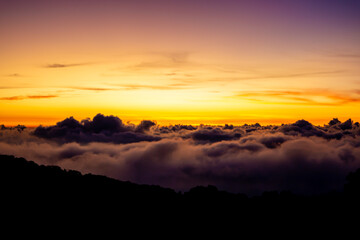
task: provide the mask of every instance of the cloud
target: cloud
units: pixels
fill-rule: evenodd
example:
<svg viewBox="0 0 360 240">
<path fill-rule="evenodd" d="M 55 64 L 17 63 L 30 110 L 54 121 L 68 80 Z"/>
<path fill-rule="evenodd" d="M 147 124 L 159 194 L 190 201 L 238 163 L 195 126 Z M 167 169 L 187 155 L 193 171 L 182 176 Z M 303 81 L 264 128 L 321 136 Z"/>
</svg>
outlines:
<svg viewBox="0 0 360 240">
<path fill-rule="evenodd" d="M 169 52 L 159 53 L 170 60 L 171 62 L 176 63 L 187 63 L 190 55 L 190 52 L 183 52 L 179 51 L 181 52 Z"/>
<path fill-rule="evenodd" d="M 52 63 L 54 64 L 50 64 L 44 65 L 44 68 L 66 68 L 71 67 L 82 66 L 91 64 L 93 63 L 78 63 L 66 64 L 56 63 Z"/>
<path fill-rule="evenodd" d="M 13 74 L 4 75 L 4 76 L 9 77 L 23 77 L 23 75 L 17 73 L 13 73 Z"/>
<path fill-rule="evenodd" d="M 102 91 L 109 91 L 120 90 L 115 88 L 111 88 L 95 87 L 70 87 L 68 88 L 77 90 L 92 91 L 97 91 L 95 92 Z"/>
<path fill-rule="evenodd" d="M 119 91 L 120 90 L 137 90 L 142 89 L 161 90 L 177 90 L 186 89 L 190 88 L 189 84 L 176 84 L 158 85 L 150 85 L 132 84 L 112 84 L 112 85 L 120 87 Z M 192 89 L 195 87 L 191 87 Z"/>
<path fill-rule="evenodd" d="M 195 126 L 189 125 L 177 124 L 175 125 L 165 126 L 161 126 L 161 127 L 157 129 L 160 133 L 166 133 L 175 132 L 179 132 L 184 130 L 188 130 L 190 131 L 195 130 L 198 128 Z"/>
<path fill-rule="evenodd" d="M 38 162 L 48 164 L 55 164 L 65 168 L 106 175 L 114 178 L 141 183 L 156 184 L 181 190 L 187 190 L 192 186 L 212 184 L 222 189 L 234 192 L 244 192 L 250 194 L 258 194 L 263 191 L 276 189 L 289 190 L 299 193 L 316 193 L 341 189 L 348 172 L 359 167 L 359 149 L 349 144 L 343 143 L 338 146 L 317 139 L 301 138 L 287 141 L 277 148 L 267 148 L 254 140 L 243 143 L 236 141 L 226 141 L 203 145 L 193 145 L 190 140 L 169 139 L 153 142 L 142 142 L 119 145 L 107 143 L 90 143 L 84 146 L 77 143 L 70 143 L 58 145 L 52 145 L 48 143 L 31 143 L 19 145 L 11 145 L 1 142 L 0 147 L 2 153 L 19 155 Z"/>
<path fill-rule="evenodd" d="M 152 121 L 148 120 L 143 120 L 135 129 L 136 132 L 140 132 L 143 133 L 149 131 L 151 127 L 156 125 L 156 123 Z"/>
<path fill-rule="evenodd" d="M 313 126 L 312 124 L 305 120 L 298 120 L 298 121 L 292 124 L 288 124 L 281 127 L 280 127 L 279 131 L 280 131 L 288 135 L 297 135 L 299 134 L 306 137 L 315 136 L 322 137 L 325 133 L 319 129 Z"/>
<path fill-rule="evenodd" d="M 356 60 L 360 58 L 360 54 L 358 53 L 329 53 L 325 54 L 326 56 L 338 58 L 351 59 L 352 59 Z"/>
<path fill-rule="evenodd" d="M 332 71 L 322 71 L 306 72 L 302 72 L 286 74 L 287 73 L 283 74 L 257 74 L 252 76 L 244 77 L 240 77 L 237 79 L 242 80 L 246 80 L 265 79 L 274 79 L 293 78 L 304 77 L 313 76 L 326 75 L 330 75 L 342 73 L 346 72 L 343 70 L 334 70 Z"/>
<path fill-rule="evenodd" d="M 96 142 L 130 143 L 144 141 L 157 141 L 161 138 L 144 133 L 149 130 L 152 125 L 144 121 L 136 127 L 132 125 L 124 125 L 119 117 L 111 116 L 105 116 L 101 114 L 97 114 L 92 120 L 86 119 L 80 122 L 72 117 L 66 119 L 58 123 L 54 126 L 46 127 L 39 126 L 34 130 L 33 134 L 38 137 L 46 139 L 50 139 L 60 143 L 75 142 L 83 143 Z"/>
<path fill-rule="evenodd" d="M 285 136 L 279 135 L 272 135 L 268 136 L 264 136 L 258 141 L 262 144 L 268 148 L 276 148 L 278 147 L 285 142 L 289 140 L 289 138 Z"/>
<path fill-rule="evenodd" d="M 306 89 L 294 91 L 288 90 L 284 91 L 280 90 L 279 91 L 273 90 L 269 91 L 247 92 L 241 92 L 234 95 L 233 97 L 237 98 L 246 99 L 252 101 L 265 101 L 269 103 L 282 104 L 309 105 L 314 105 L 335 106 L 350 103 L 360 102 L 360 98 L 357 94 L 356 90 L 344 93 L 340 93 L 329 91 L 325 89 Z M 324 100 L 318 100 L 319 97 Z"/>
<path fill-rule="evenodd" d="M 196 127 L 189 125 L 157 126 L 154 121 L 146 120 L 137 125 L 124 124 L 119 117 L 99 114 L 93 118 L 80 121 L 70 117 L 50 127 L 26 128 L 21 131 L 4 127 L 0 129 L 0 152 L 26 158 L 41 164 L 54 164 L 67 169 L 74 169 L 85 173 L 89 172 L 138 183 L 155 184 L 184 191 L 198 185 L 213 185 L 222 190 L 246 193 L 252 195 L 272 190 L 290 190 L 296 193 L 311 194 L 343 189 L 346 174 L 360 167 L 360 126 L 350 120 L 343 122 L 331 120 L 328 125 L 315 126 L 305 120 L 300 120 L 293 123 L 280 126 L 262 126 L 258 124 L 238 126 L 229 125 L 221 126 L 200 125 Z"/>
<path fill-rule="evenodd" d="M 151 52 L 147 54 L 149 55 L 153 55 L 161 57 L 161 59 L 152 61 L 144 62 L 131 66 L 130 68 L 141 69 L 166 68 L 170 68 L 182 66 L 186 66 L 190 64 L 189 60 L 190 52 Z"/>
<path fill-rule="evenodd" d="M 191 85 L 182 83 L 177 83 L 179 84 L 150 85 L 134 84 L 107 84 L 107 85 L 112 87 L 68 87 L 68 88 L 76 90 L 91 91 L 99 92 L 104 91 L 127 91 L 144 89 L 157 90 L 174 90 L 189 89 Z M 192 89 L 194 88 L 193 86 Z"/>
<path fill-rule="evenodd" d="M 205 128 L 201 128 L 186 135 L 185 137 L 189 137 L 193 139 L 195 141 L 199 143 L 203 143 L 218 142 L 226 140 L 231 140 L 238 139 L 242 136 L 240 132 L 231 131 L 227 131 L 219 128 L 211 128 L 207 129 Z"/>
<path fill-rule="evenodd" d="M 5 97 L 1 97 L 0 100 L 3 100 L 14 101 L 28 99 L 42 99 L 55 98 L 60 96 L 57 95 L 29 95 L 25 96 L 17 96 Z"/>
<path fill-rule="evenodd" d="M 24 88 L 22 87 L 8 86 L 0 86 L 0 89 L 11 89 Z"/>
<path fill-rule="evenodd" d="M 326 139 L 340 139 L 345 136 L 350 136 L 354 137 L 359 134 L 358 130 L 353 129 L 353 123 L 351 119 L 349 119 L 342 124 L 340 121 L 335 124 L 333 119 L 329 123 L 330 128 L 328 127 L 322 127 L 324 128 L 314 126 L 310 123 L 304 120 L 300 120 L 295 123 L 291 124 L 284 125 L 279 128 L 278 131 L 282 132 L 287 135 L 300 135 L 306 137 L 317 136 Z M 354 131 L 350 131 L 350 129 L 353 130 Z"/>
<path fill-rule="evenodd" d="M 345 72 L 345 70 L 323 71 L 306 72 L 288 73 L 263 73 L 255 71 L 240 71 L 236 69 L 232 69 L 231 66 L 224 66 L 222 69 L 217 66 L 211 65 L 201 65 L 208 69 L 214 70 L 221 73 L 230 75 L 225 75 L 221 77 L 215 77 L 203 79 L 196 79 L 198 82 L 201 81 L 208 83 L 209 81 L 214 82 L 222 82 L 220 83 L 226 82 L 249 81 L 257 80 L 278 79 L 286 79 L 306 77 L 317 76 L 325 76 L 343 73 Z M 193 78 L 187 79 L 176 78 L 175 80 L 187 82 L 192 82 Z"/>
<path fill-rule="evenodd" d="M 1 124 L 0 126 L 0 130 L 16 130 L 20 132 L 24 131 L 25 128 L 26 130 L 26 126 L 22 125 L 20 125 L 20 124 L 14 127 L 6 127 L 5 125 Z"/>
</svg>

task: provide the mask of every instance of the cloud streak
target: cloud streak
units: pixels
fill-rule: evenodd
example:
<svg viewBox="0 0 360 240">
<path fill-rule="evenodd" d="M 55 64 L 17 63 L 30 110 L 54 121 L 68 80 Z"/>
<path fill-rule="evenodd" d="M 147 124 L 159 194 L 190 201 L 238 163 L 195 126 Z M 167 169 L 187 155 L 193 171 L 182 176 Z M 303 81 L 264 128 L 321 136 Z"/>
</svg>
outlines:
<svg viewBox="0 0 360 240">
<path fill-rule="evenodd" d="M 49 64 L 42 66 L 45 68 L 65 68 L 72 67 L 83 66 L 93 64 L 91 63 L 73 63 L 69 64 L 55 63 L 51 63 L 53 64 Z"/>
<path fill-rule="evenodd" d="M 360 98 L 358 94 L 357 90 L 344 93 L 338 93 L 324 89 L 317 89 L 313 90 L 311 89 L 309 90 L 290 91 L 272 90 L 267 91 L 247 92 L 241 92 L 234 95 L 233 97 L 238 98 L 245 99 L 253 101 L 261 101 L 271 103 L 283 104 L 306 105 L 315 105 L 334 106 L 352 103 L 360 102 Z M 323 100 L 317 100 L 320 96 Z"/>
<path fill-rule="evenodd" d="M 46 99 L 60 97 L 57 95 L 28 95 L 26 96 L 15 96 L 5 97 L 1 97 L 0 100 L 13 101 L 23 100 L 28 99 Z"/>
<path fill-rule="evenodd" d="M 111 91 L 118 90 L 120 89 L 113 88 L 97 87 L 70 87 L 68 88 L 76 90 L 91 91 L 99 92 L 102 91 Z"/>
<path fill-rule="evenodd" d="M 155 85 L 135 84 L 109 84 L 111 83 L 105 85 L 110 86 L 112 87 L 68 87 L 69 89 L 85 91 L 101 92 L 106 91 L 129 91 L 146 89 L 149 90 L 176 90 L 189 89 L 190 85 L 189 84 L 181 83 L 168 84 L 160 85 Z M 192 89 L 195 87 L 191 87 Z"/>
<path fill-rule="evenodd" d="M 118 84 L 120 85 L 115 85 L 121 88 L 121 90 L 138 90 L 142 89 L 159 90 L 176 90 L 187 89 L 191 87 L 187 84 L 176 84 L 158 85 L 151 85 L 133 84 Z"/>
<path fill-rule="evenodd" d="M 240 77 L 237 79 L 242 80 L 247 80 L 266 79 L 274 79 L 293 78 L 306 77 L 313 76 L 326 75 L 330 75 L 342 73 L 346 72 L 343 70 L 336 70 L 334 71 L 321 71 L 307 72 L 303 72 L 287 74 L 259 74 L 254 76 L 244 77 Z"/>
<path fill-rule="evenodd" d="M 190 53 L 188 52 L 151 52 L 147 54 L 150 55 L 154 55 L 162 58 L 159 60 L 150 61 L 146 62 L 145 61 L 134 65 L 129 67 L 132 69 L 144 70 L 145 69 L 168 68 L 172 68 L 182 66 L 188 66 L 193 63 L 189 61 Z"/>
<path fill-rule="evenodd" d="M 3 76 L 10 77 L 23 77 L 23 75 L 16 73 L 12 73 L 14 74 L 9 74 Z"/>
</svg>

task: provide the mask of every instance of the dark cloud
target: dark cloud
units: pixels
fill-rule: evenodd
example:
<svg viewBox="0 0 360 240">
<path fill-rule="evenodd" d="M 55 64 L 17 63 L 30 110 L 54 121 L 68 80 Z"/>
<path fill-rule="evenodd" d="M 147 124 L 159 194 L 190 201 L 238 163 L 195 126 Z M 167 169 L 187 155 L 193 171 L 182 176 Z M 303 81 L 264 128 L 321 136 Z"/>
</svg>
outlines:
<svg viewBox="0 0 360 240">
<path fill-rule="evenodd" d="M 178 124 L 174 125 L 164 126 L 157 126 L 153 128 L 153 133 L 157 135 L 171 134 L 174 136 L 182 136 L 189 133 L 191 131 L 198 129 L 198 127 L 197 126 Z M 185 137 L 188 138 L 188 137 L 189 136 Z"/>
<path fill-rule="evenodd" d="M 337 119 L 339 118 L 334 118 L 330 121 L 329 122 L 329 126 L 333 126 L 342 123 Z"/>
<path fill-rule="evenodd" d="M 62 143 L 69 142 L 77 142 L 81 143 L 98 142 L 128 143 L 144 141 L 155 141 L 160 140 L 160 137 L 151 136 L 143 133 L 153 126 L 146 121 L 144 121 L 135 128 L 131 125 L 124 125 L 119 117 L 111 116 L 105 116 L 101 114 L 97 114 L 92 120 L 88 119 L 83 120 L 80 122 L 72 117 L 66 119 L 58 123 L 54 126 L 46 127 L 38 126 L 33 133 L 35 136 L 47 139 L 51 139 Z"/>
<path fill-rule="evenodd" d="M 113 116 L 105 116 L 101 114 L 97 114 L 93 119 L 92 121 L 90 120 L 83 120 L 82 123 L 84 127 L 85 130 L 91 132 L 96 133 L 105 132 L 111 134 L 111 133 L 120 132 L 125 132 L 131 130 L 128 126 L 125 126 L 122 122 L 122 120 L 117 117 Z"/>
<path fill-rule="evenodd" d="M 148 120 L 144 120 L 136 127 L 135 131 L 138 132 L 145 133 L 143 132 L 149 131 L 151 127 L 156 125 L 156 123 L 152 121 Z"/>
<path fill-rule="evenodd" d="M 305 120 L 300 120 L 295 123 L 286 125 L 284 125 L 278 129 L 280 130 L 278 131 L 282 132 L 287 135 L 300 135 L 305 137 L 309 137 L 314 136 L 321 137 L 327 139 L 341 139 L 346 133 L 341 131 L 335 132 L 325 132 L 329 129 L 320 128 L 312 125 L 312 124 Z"/>
<path fill-rule="evenodd" d="M 343 123 L 340 124 L 340 128 L 343 130 L 352 129 L 353 125 L 353 121 L 350 119 L 349 119 Z"/>
<path fill-rule="evenodd" d="M 186 137 L 190 137 L 195 141 L 201 143 L 207 143 L 232 140 L 241 138 L 241 133 L 232 131 L 226 131 L 219 128 L 211 128 L 211 127 L 207 129 L 206 128 L 202 128 L 190 133 L 191 134 L 186 135 Z"/>
<path fill-rule="evenodd" d="M 184 125 L 178 124 L 173 126 L 172 126 L 169 128 L 173 131 L 188 130 L 190 131 L 198 129 L 197 128 L 197 127 L 190 125 Z"/>
<path fill-rule="evenodd" d="M 246 141 L 240 143 L 236 142 L 224 142 L 217 144 L 215 144 L 208 148 L 205 148 L 204 151 L 205 154 L 210 157 L 220 157 L 228 154 L 232 154 L 243 151 L 256 152 L 257 152 L 264 149 L 264 146 L 255 141 L 247 142 L 247 144 Z"/>
<path fill-rule="evenodd" d="M 223 128 L 224 129 L 228 129 L 232 130 L 234 127 L 234 126 L 230 124 L 231 125 L 225 124 Z"/>
<path fill-rule="evenodd" d="M 323 136 L 324 132 L 318 129 L 312 125 L 312 124 L 305 120 L 298 120 L 298 121 L 292 124 L 285 125 L 280 128 L 279 130 L 284 133 L 288 135 L 296 135 L 300 134 L 300 135 L 308 137 L 311 136 L 319 136 L 317 137 Z"/>
<path fill-rule="evenodd" d="M 261 126 L 257 124 L 238 126 L 219 126 L 201 125 L 196 127 L 189 125 L 159 126 L 153 121 L 145 120 L 138 125 L 124 124 L 119 117 L 98 114 L 94 118 L 81 121 L 72 118 L 68 118 L 51 127 L 41 127 L 19 131 L 2 126 L 0 132 L 0 152 L 26 158 L 41 164 L 54 164 L 67 169 L 74 169 L 85 173 L 89 172 L 138 183 L 154 184 L 185 191 L 197 185 L 213 185 L 223 190 L 253 194 L 258 194 L 264 191 L 277 190 L 290 190 L 296 193 L 311 194 L 343 189 L 346 174 L 360 167 L 360 138 L 359 127 L 350 120 L 344 122 L 346 127 L 339 127 L 344 123 L 334 120 L 331 125 L 315 126 L 303 119 L 294 123 L 280 126 Z"/>
<path fill-rule="evenodd" d="M 0 125 L 0 130 L 16 130 L 20 132 L 22 132 L 25 128 L 26 130 L 26 126 L 24 125 L 20 125 L 20 124 L 14 127 L 7 127 L 3 124 Z"/>
<path fill-rule="evenodd" d="M 278 147 L 286 141 L 289 139 L 284 136 L 278 135 L 274 135 L 276 136 L 265 136 L 259 140 L 264 145 L 269 148 L 276 148 Z"/>
</svg>

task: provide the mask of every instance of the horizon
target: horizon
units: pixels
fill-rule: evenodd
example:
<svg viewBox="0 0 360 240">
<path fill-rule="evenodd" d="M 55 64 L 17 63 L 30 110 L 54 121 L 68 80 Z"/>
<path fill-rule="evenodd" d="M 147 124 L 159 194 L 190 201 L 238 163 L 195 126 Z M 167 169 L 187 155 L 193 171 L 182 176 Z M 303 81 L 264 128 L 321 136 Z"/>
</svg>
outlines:
<svg viewBox="0 0 360 240">
<path fill-rule="evenodd" d="M 78 118 L 71 116 L 66 117 L 62 119 L 57 120 L 54 122 L 49 122 L 48 124 L 26 125 L 27 124 L 17 123 L 12 125 L 8 124 L 4 124 L 3 122 L 0 122 L 0 126 L 9 127 L 15 127 L 20 125 L 24 126 L 28 128 L 35 128 L 40 126 L 47 127 L 53 126 L 64 120 L 68 118 L 73 118 L 81 123 L 81 121 L 89 119 L 94 119 L 92 118 L 99 114 L 108 117 L 114 117 L 118 118 L 126 124 L 132 124 L 137 125 L 144 121 L 152 121 L 156 123 L 156 126 L 170 126 L 181 125 L 202 126 L 223 126 L 227 125 L 240 126 L 259 124 L 262 126 L 278 126 L 291 124 L 296 122 L 300 120 L 304 120 L 309 122 L 315 126 L 324 126 L 328 125 L 330 121 L 337 118 L 340 122 L 344 122 L 351 119 L 353 123 L 359 122 L 351 118 L 342 118 L 334 117 L 321 122 L 313 122 L 306 119 L 302 119 L 290 120 L 286 121 L 286 122 L 279 120 L 274 123 L 270 123 L 257 121 L 253 120 L 254 121 L 244 121 L 230 122 L 221 120 L 217 124 L 216 122 L 210 123 L 203 122 L 193 123 L 189 121 L 178 122 L 172 121 L 158 121 L 155 119 L 144 119 L 137 121 L 131 121 L 124 119 L 120 116 L 109 114 L 111 115 L 107 115 L 99 113 L 92 117 Z"/>
</svg>

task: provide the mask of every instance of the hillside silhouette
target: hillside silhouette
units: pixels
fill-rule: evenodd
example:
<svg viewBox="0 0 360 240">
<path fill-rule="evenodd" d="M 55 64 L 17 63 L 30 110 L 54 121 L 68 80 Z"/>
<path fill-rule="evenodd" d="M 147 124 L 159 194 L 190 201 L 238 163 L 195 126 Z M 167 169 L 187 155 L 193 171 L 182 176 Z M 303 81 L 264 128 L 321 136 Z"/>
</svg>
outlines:
<svg viewBox="0 0 360 240">
<path fill-rule="evenodd" d="M 184 193 L 176 192 L 174 190 L 158 186 L 142 185 L 113 179 L 104 176 L 89 174 L 84 175 L 77 171 L 71 170 L 64 170 L 56 166 L 45 166 L 20 158 L 16 158 L 12 156 L 0 155 L 0 165 L 1 193 L 3 205 L 10 215 L 39 216 L 46 216 L 51 219 L 55 216 L 69 218 L 76 216 L 85 219 L 89 217 L 100 219 L 111 216 L 125 218 L 142 216 L 149 219 L 155 216 L 161 216 L 165 219 L 175 219 L 188 218 L 192 221 L 208 219 L 229 219 L 241 217 L 242 221 L 258 221 L 255 219 L 290 219 L 311 216 L 311 221 L 315 221 L 329 217 L 342 217 L 358 208 L 358 202 L 360 198 L 360 170 L 349 174 L 347 178 L 347 183 L 343 192 L 334 192 L 326 194 L 308 196 L 296 195 L 288 191 L 279 191 L 265 192 L 261 196 L 249 197 L 242 193 L 237 194 L 221 191 L 213 186 L 197 186 Z"/>
</svg>

